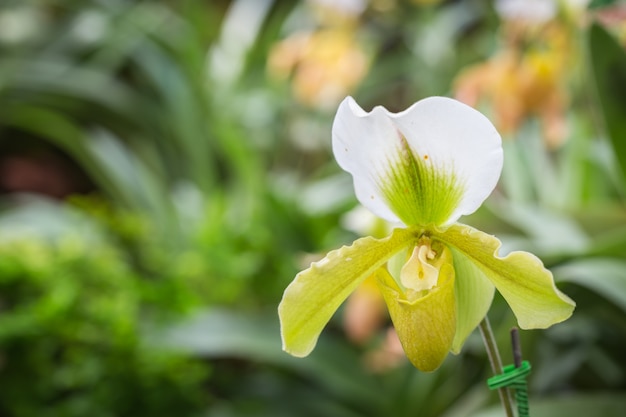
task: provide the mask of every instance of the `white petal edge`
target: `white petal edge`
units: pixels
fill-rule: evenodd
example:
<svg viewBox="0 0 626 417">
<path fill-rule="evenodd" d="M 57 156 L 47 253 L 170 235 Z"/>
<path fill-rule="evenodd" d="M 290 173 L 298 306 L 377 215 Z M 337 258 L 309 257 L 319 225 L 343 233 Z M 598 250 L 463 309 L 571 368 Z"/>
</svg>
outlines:
<svg viewBox="0 0 626 417">
<path fill-rule="evenodd" d="M 463 180 L 464 193 L 458 206 L 441 226 L 452 224 L 462 216 L 473 213 L 491 193 L 497 184 L 503 166 L 503 154 L 500 136 L 491 122 L 478 111 L 458 101 L 443 97 L 430 97 L 417 102 L 403 112 L 393 113 L 378 105 L 369 113 L 363 110 L 350 96 L 340 104 L 332 129 L 334 155 L 341 168 L 352 174 L 357 197 L 361 203 L 381 218 L 394 222 L 400 221 L 388 206 L 377 184 L 378 175 L 385 172 L 388 161 L 398 157 L 398 131 L 402 134 L 416 156 L 427 155 L 432 164 L 440 169 L 453 170 L 456 178 Z"/>
<path fill-rule="evenodd" d="M 365 112 L 355 101 L 352 97 L 348 96 L 340 104 L 332 126 L 332 144 L 333 152 L 339 166 L 353 176 L 354 186 L 356 195 L 361 204 L 378 216 L 390 222 L 397 223 L 402 223 L 388 206 L 378 186 L 378 175 L 387 171 L 387 160 L 395 159 L 397 151 L 393 146 L 393 141 L 389 139 L 397 135 L 397 129 L 393 124 L 388 112 L 382 107 L 378 106 L 369 113 Z"/>
</svg>

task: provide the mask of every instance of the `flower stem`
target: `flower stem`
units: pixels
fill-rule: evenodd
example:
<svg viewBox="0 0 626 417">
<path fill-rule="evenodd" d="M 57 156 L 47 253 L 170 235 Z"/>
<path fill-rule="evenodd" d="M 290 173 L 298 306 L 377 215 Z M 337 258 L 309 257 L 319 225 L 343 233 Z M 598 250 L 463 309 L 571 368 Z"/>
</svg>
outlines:
<svg viewBox="0 0 626 417">
<path fill-rule="evenodd" d="M 503 373 L 502 363 L 496 342 L 488 317 L 486 315 L 479 325 L 480 332 L 488 355 L 492 370 L 496 376 Z M 507 417 L 515 417 L 513 409 L 512 398 L 508 389 L 504 388 L 500 388 L 498 391 L 501 402 Z"/>
</svg>

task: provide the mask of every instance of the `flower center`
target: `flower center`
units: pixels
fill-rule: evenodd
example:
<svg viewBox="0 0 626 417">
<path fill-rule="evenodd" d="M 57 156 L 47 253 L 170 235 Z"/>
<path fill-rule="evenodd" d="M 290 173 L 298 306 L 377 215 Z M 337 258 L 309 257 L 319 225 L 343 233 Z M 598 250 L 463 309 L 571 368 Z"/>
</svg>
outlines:
<svg viewBox="0 0 626 417">
<path fill-rule="evenodd" d="M 437 254 L 431 247 L 430 240 L 420 241 L 415 247 L 410 257 L 401 269 L 400 278 L 402 285 L 406 288 L 416 291 L 429 290 L 437 284 L 439 273 L 439 267 L 433 265 L 428 261 L 433 261 Z"/>
</svg>

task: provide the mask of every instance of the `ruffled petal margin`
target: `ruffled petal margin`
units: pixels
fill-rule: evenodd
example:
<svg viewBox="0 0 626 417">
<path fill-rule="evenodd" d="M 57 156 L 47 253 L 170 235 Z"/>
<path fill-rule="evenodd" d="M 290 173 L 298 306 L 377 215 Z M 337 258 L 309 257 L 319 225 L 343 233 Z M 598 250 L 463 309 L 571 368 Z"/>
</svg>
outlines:
<svg viewBox="0 0 626 417">
<path fill-rule="evenodd" d="M 518 251 L 513 252 L 501 258 L 498 253 L 501 243 L 496 237 L 462 224 L 456 224 L 445 230 L 433 233 L 433 239 L 437 239 L 449 245 L 456 252 L 461 252 L 469 262 L 473 263 L 477 271 L 481 271 L 487 279 L 491 281 L 506 300 L 516 317 L 521 328 L 526 329 L 543 329 L 565 320 L 571 316 L 575 307 L 575 302 L 557 289 L 551 272 L 545 268 L 540 259 L 530 253 Z M 459 275 L 457 279 L 464 279 Z"/>
</svg>

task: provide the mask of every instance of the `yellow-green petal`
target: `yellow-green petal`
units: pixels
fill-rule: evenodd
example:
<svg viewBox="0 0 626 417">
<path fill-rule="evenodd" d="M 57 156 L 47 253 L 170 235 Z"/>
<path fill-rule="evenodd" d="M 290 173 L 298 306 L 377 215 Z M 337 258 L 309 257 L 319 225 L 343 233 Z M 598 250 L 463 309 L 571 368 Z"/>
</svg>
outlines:
<svg viewBox="0 0 626 417">
<path fill-rule="evenodd" d="M 408 301 L 396 282 L 384 268 L 377 271 L 379 286 L 387 304 L 393 324 L 407 357 L 415 367 L 422 371 L 428 372 L 436 370 L 446 357 L 451 347 L 454 337 L 456 325 L 456 308 L 454 290 L 454 269 L 450 263 L 441 266 L 438 284 L 424 296 L 413 301 Z"/>
<path fill-rule="evenodd" d="M 286 289 L 278 309 L 281 326 L 283 350 L 295 356 L 302 357 L 308 355 L 313 349 L 322 330 L 340 305 L 359 284 L 383 265 L 393 255 L 405 248 L 415 240 L 414 232 L 404 229 L 395 229 L 391 235 L 384 239 L 376 239 L 369 237 L 359 239 L 350 246 L 345 246 L 338 250 L 332 251 L 320 261 L 312 264 L 307 270 L 300 272 Z"/>
<path fill-rule="evenodd" d="M 536 256 L 526 252 L 513 252 L 504 257 L 500 257 L 498 253 L 501 243 L 497 238 L 462 224 L 455 224 L 446 230 L 433 232 L 433 238 L 439 239 L 463 254 L 471 262 L 492 282 L 508 303 L 513 311 L 521 328 L 525 329 L 540 328 L 546 328 L 563 321 L 570 317 L 573 312 L 575 304 L 571 299 L 557 289 L 551 273 Z M 459 275 L 456 279 L 464 279 Z"/>
<path fill-rule="evenodd" d="M 466 339 L 478 325 L 486 315 L 491 305 L 495 290 L 493 283 L 489 281 L 480 268 L 469 258 L 462 252 L 454 248 L 451 248 L 455 271 L 455 287 L 457 306 L 457 323 L 456 332 L 452 347 L 452 352 L 456 354 L 459 353 Z"/>
</svg>

